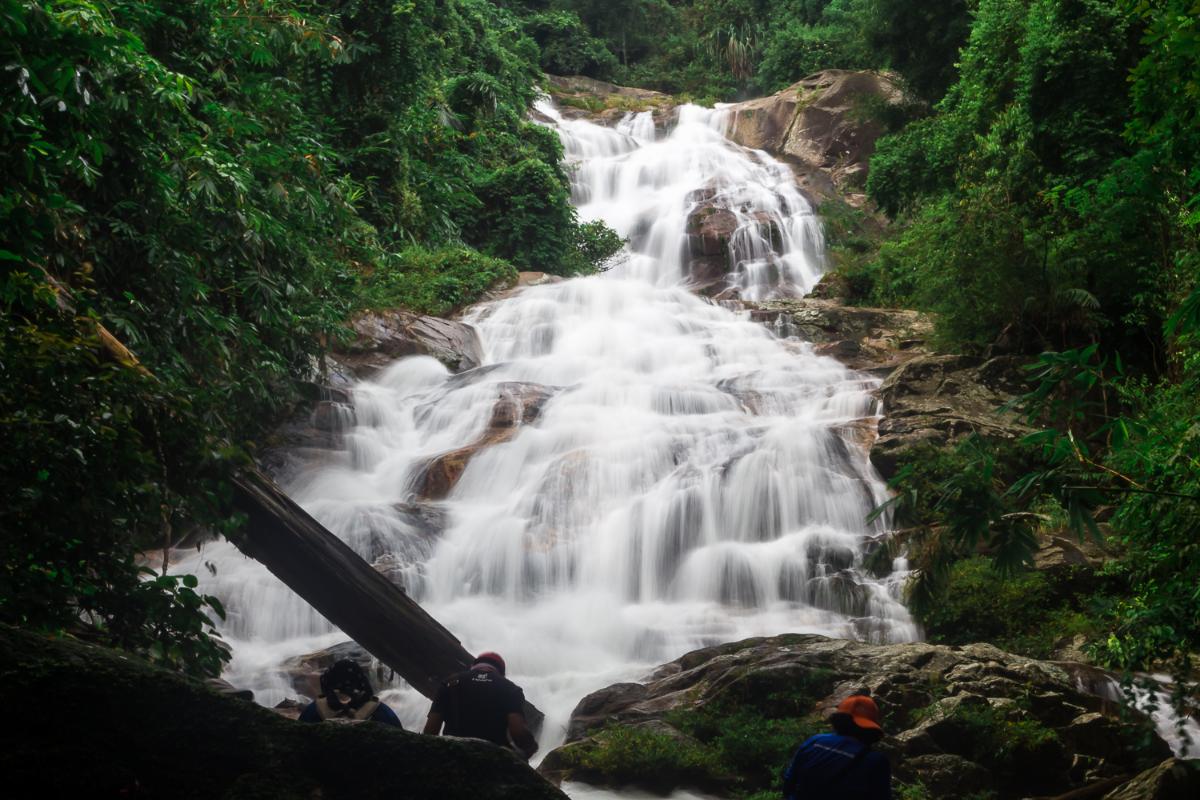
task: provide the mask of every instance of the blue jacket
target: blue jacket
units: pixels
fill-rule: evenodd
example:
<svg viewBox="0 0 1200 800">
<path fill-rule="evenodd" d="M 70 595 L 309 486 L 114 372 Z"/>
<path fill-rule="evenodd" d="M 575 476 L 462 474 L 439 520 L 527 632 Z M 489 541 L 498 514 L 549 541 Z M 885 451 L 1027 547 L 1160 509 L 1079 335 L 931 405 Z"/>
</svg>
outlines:
<svg viewBox="0 0 1200 800">
<path fill-rule="evenodd" d="M 874 751 L 857 739 L 832 733 L 813 736 L 804 742 L 796 752 L 785 773 L 784 795 L 787 800 L 823 800 L 830 797 L 839 800 L 890 800 L 890 765 L 885 755 Z"/>
</svg>

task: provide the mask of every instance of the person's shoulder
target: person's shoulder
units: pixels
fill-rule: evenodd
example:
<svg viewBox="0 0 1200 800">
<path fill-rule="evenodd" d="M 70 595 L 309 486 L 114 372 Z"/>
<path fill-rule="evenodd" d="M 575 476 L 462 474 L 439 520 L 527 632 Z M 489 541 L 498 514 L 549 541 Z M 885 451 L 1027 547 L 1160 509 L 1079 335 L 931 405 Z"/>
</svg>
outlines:
<svg viewBox="0 0 1200 800">
<path fill-rule="evenodd" d="M 398 716 L 392 708 L 385 703 L 380 702 L 372 717 L 375 721 L 403 728 L 402 724 Z"/>
<path fill-rule="evenodd" d="M 453 687 L 464 681 L 469 681 L 473 673 L 470 671 L 462 671 L 450 675 L 441 682 L 440 687 L 444 689 Z"/>
<path fill-rule="evenodd" d="M 840 746 L 846 738 L 835 733 L 819 733 L 808 738 L 804 744 L 821 744 L 827 746 Z"/>
</svg>

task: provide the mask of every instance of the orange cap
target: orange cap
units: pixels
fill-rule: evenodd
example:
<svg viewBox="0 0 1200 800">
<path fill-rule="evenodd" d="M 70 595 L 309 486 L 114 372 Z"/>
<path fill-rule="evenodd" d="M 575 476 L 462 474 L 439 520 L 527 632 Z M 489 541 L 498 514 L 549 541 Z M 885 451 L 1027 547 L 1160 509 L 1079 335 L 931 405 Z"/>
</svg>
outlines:
<svg viewBox="0 0 1200 800">
<path fill-rule="evenodd" d="M 877 706 L 873 699 L 864 695 L 852 695 L 843 700 L 838 706 L 834 714 L 848 716 L 853 723 L 859 728 L 876 731 L 883 733 L 880 723 L 880 714 Z"/>
</svg>

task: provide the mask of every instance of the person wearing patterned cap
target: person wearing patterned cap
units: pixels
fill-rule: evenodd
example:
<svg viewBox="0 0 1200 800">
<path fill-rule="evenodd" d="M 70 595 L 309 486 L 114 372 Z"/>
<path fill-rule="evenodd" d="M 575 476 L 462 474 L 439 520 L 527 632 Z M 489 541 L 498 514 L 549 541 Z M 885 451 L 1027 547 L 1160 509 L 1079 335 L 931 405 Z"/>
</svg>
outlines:
<svg viewBox="0 0 1200 800">
<path fill-rule="evenodd" d="M 375 696 L 368 677 L 361 665 L 350 659 L 341 659 L 324 672 L 320 676 L 321 696 L 304 709 L 299 718 L 303 722 L 316 722 L 327 721 L 352 723 L 370 720 L 397 727 L 402 727 L 400 720 L 392 709 Z"/>
<path fill-rule="evenodd" d="M 869 696 L 852 695 L 841 702 L 830 719 L 835 732 L 810 737 L 797 750 L 784 775 L 783 797 L 787 800 L 808 800 L 837 797 L 841 800 L 891 800 L 890 765 L 885 755 L 870 748 L 883 737 L 878 706 Z"/>
<path fill-rule="evenodd" d="M 423 732 L 434 735 L 440 734 L 482 739 L 506 747 L 511 747 L 528 759 L 537 751 L 538 745 L 525 723 L 523 690 L 505 677 L 505 662 L 496 652 L 484 652 L 476 657 L 470 670 L 454 675 L 441 685 L 432 703 Z"/>
</svg>

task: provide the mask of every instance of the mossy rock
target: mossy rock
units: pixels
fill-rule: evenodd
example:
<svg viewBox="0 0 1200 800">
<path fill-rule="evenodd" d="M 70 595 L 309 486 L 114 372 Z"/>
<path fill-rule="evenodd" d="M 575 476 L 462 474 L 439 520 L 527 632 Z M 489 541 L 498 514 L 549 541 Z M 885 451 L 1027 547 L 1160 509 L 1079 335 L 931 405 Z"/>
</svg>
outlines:
<svg viewBox="0 0 1200 800">
<path fill-rule="evenodd" d="M 658 669 L 643 683 L 617 684 L 583 698 L 572 716 L 566 745 L 548 756 L 541 769 L 550 777 L 611 786 L 635 784 L 661 792 L 688 787 L 747 799 L 779 791 L 780 774 L 797 746 L 811 735 L 829 730 L 828 715 L 848 694 L 870 693 L 880 708 L 886 737 L 876 746 L 891 761 L 899 797 L 953 800 L 1008 800 L 1035 795 L 1056 795 L 1077 789 L 1103 787 L 1111 778 L 1131 775 L 1168 757 L 1170 751 L 1145 717 L 1133 711 L 1122 714 L 1101 697 L 1078 691 L 1071 676 L 1057 665 L 1014 655 L 984 643 L 949 647 L 921 643 L 876 645 L 804 634 L 791 634 L 715 646 L 690 653 Z"/>
<path fill-rule="evenodd" d="M 21 786 L 41 797 L 302 798 L 547 798 L 566 797 L 510 752 L 483 742 L 425 736 L 373 723 L 350 726 L 294 722 L 246 701 L 220 695 L 201 684 L 118 652 L 68 639 L 52 639 L 0 625 L 0 647 L 7 656 L 0 668 L 0 697 L 9 716 L 0 744 L 0 766 L 9 786 Z"/>
</svg>

